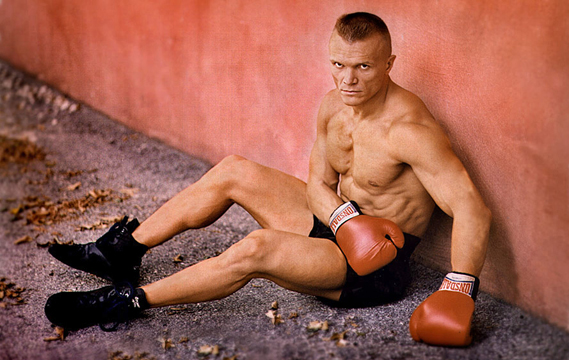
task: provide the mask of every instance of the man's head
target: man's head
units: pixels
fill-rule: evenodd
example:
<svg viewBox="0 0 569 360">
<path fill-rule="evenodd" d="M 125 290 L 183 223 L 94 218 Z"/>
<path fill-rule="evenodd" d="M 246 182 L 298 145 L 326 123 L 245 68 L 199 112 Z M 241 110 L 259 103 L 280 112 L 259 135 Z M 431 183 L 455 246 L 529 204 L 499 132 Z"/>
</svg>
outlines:
<svg viewBox="0 0 569 360">
<path fill-rule="evenodd" d="M 389 74 L 396 56 L 391 54 L 391 41 L 388 29 L 384 22 L 375 15 L 367 13 L 354 13 L 341 16 L 337 21 L 329 43 L 330 59 L 334 80 L 345 104 L 352 106 L 362 105 L 386 88 L 389 81 Z"/>
</svg>

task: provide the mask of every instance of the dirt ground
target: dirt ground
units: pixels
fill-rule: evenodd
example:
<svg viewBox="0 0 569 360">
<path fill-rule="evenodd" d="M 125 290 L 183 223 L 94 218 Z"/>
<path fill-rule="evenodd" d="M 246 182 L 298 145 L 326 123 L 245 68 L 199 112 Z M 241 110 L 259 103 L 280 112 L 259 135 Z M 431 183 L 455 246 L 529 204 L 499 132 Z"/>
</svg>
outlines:
<svg viewBox="0 0 569 360">
<path fill-rule="evenodd" d="M 125 215 L 143 220 L 170 197 L 199 178 L 211 165 L 127 128 L 50 87 L 0 62 L 0 359 L 347 359 L 569 359 L 569 334 L 484 293 L 479 294 L 473 327 L 474 341 L 469 348 L 440 348 L 414 342 L 408 332 L 409 317 L 418 304 L 438 287 L 443 275 L 413 262 L 414 282 L 403 300 L 383 306 L 359 309 L 330 308 L 313 297 L 284 290 L 269 281 L 254 280 L 234 295 L 218 301 L 148 310 L 139 318 L 111 333 L 101 331 L 97 326 L 72 332 L 54 328 L 45 317 L 43 310 L 46 299 L 58 291 L 91 290 L 108 284 L 97 277 L 71 269 L 53 259 L 46 250 L 50 243 L 85 243 L 95 240 L 118 218 Z M 217 255 L 258 226 L 242 209 L 235 207 L 209 228 L 187 232 L 152 250 L 143 258 L 142 283 L 154 281 L 202 260 Z"/>
</svg>

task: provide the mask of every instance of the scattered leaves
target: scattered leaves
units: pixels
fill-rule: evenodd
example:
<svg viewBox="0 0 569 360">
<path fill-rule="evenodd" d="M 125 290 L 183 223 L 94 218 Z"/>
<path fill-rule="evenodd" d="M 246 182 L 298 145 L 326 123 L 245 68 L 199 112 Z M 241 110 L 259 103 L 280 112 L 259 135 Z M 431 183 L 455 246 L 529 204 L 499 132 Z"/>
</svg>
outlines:
<svg viewBox="0 0 569 360">
<path fill-rule="evenodd" d="M 9 210 L 14 216 L 14 220 L 19 220 L 25 211 L 26 225 L 31 224 L 38 226 L 45 225 L 50 225 L 68 219 L 76 217 L 86 211 L 86 209 L 101 205 L 111 201 L 122 201 L 127 200 L 130 196 L 117 194 L 112 189 L 92 189 L 82 198 L 67 200 L 61 200 L 55 203 L 46 198 L 42 198 L 35 196 L 29 196 L 25 198 L 23 203 Z"/>
<path fill-rule="evenodd" d="M 62 245 L 71 245 L 75 242 L 73 240 L 63 241 L 60 240 L 58 236 L 54 236 L 54 238 L 46 242 L 41 243 L 36 241 L 36 245 L 39 247 L 48 247 L 48 246 L 57 244 Z"/>
<path fill-rule="evenodd" d="M 212 346 L 210 345 L 202 345 L 198 350 L 198 355 L 202 356 L 213 355 L 218 355 L 219 353 L 219 346 L 217 345 Z"/>
<path fill-rule="evenodd" d="M 115 351 L 111 353 L 110 352 L 108 359 L 111 360 L 155 360 L 155 357 L 151 356 L 147 352 L 143 352 L 141 353 L 137 351 L 135 351 L 134 356 L 129 354 L 122 351 Z"/>
<path fill-rule="evenodd" d="M 5 278 L 0 278 L 0 307 L 5 309 L 12 305 L 21 305 L 26 303 L 21 295 L 25 290 L 25 288 L 18 287 L 15 283 L 10 282 Z"/>
<path fill-rule="evenodd" d="M 123 218 L 120 216 L 116 217 L 104 217 L 100 219 L 96 222 L 92 224 L 83 224 L 76 228 L 76 231 L 95 230 L 99 229 L 106 228 L 109 226 L 107 225 L 113 224 L 121 220 Z"/>
<path fill-rule="evenodd" d="M 55 341 L 61 341 L 65 340 L 65 332 L 64 328 L 56 326 L 54 330 L 56 335 L 44 338 L 44 341 L 48 342 Z"/>
<path fill-rule="evenodd" d="M 0 164 L 7 163 L 13 163 L 26 164 L 32 161 L 37 160 L 41 161 L 45 159 L 45 153 L 33 143 L 25 139 L 15 139 L 0 135 Z"/>
</svg>

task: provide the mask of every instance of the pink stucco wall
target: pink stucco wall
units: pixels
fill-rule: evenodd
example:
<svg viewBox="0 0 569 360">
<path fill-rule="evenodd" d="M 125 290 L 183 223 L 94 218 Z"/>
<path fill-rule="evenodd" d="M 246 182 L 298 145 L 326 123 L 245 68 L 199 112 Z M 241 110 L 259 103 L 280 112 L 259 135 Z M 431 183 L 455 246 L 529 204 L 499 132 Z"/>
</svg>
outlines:
<svg viewBox="0 0 569 360">
<path fill-rule="evenodd" d="M 138 1 L 0 0 L 0 57 L 133 128 L 159 138 L 190 153 L 214 162 L 233 152 L 306 179 L 308 154 L 315 136 L 314 122 L 320 99 L 333 85 L 328 73 L 327 42 L 334 21 L 342 13 L 359 10 L 374 12 L 384 18 L 392 32 L 396 61 L 392 76 L 397 83 L 420 95 L 449 134 L 459 155 L 494 213 L 494 222 L 486 265 L 481 278 L 484 289 L 569 330 L 569 282 L 565 280 L 569 261 L 569 146 L 565 143 L 569 133 L 569 46 L 569 3 L 563 0 L 523 1 L 514 0 L 380 1 L 314 1 L 306 2 L 253 0 Z M 418 252 L 418 259 L 440 269 L 449 269 L 450 219 L 438 214 Z"/>
</svg>

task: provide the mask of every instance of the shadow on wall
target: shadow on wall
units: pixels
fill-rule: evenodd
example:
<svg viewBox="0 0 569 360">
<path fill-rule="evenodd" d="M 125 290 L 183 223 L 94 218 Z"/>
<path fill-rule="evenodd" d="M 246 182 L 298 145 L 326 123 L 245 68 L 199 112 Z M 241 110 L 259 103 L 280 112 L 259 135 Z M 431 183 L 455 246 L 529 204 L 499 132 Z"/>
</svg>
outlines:
<svg viewBox="0 0 569 360">
<path fill-rule="evenodd" d="M 519 295 L 518 286 L 518 277 L 513 249 L 508 236 L 504 221 L 499 214 L 494 213 L 487 253 L 485 264 L 481 276 L 481 290 L 499 295 L 504 300 L 517 300 Z M 429 227 L 415 253 L 414 258 L 421 263 L 445 273 L 452 270 L 450 259 L 452 219 L 437 207 L 432 217 Z M 493 204 L 487 202 L 491 209 Z"/>
</svg>

